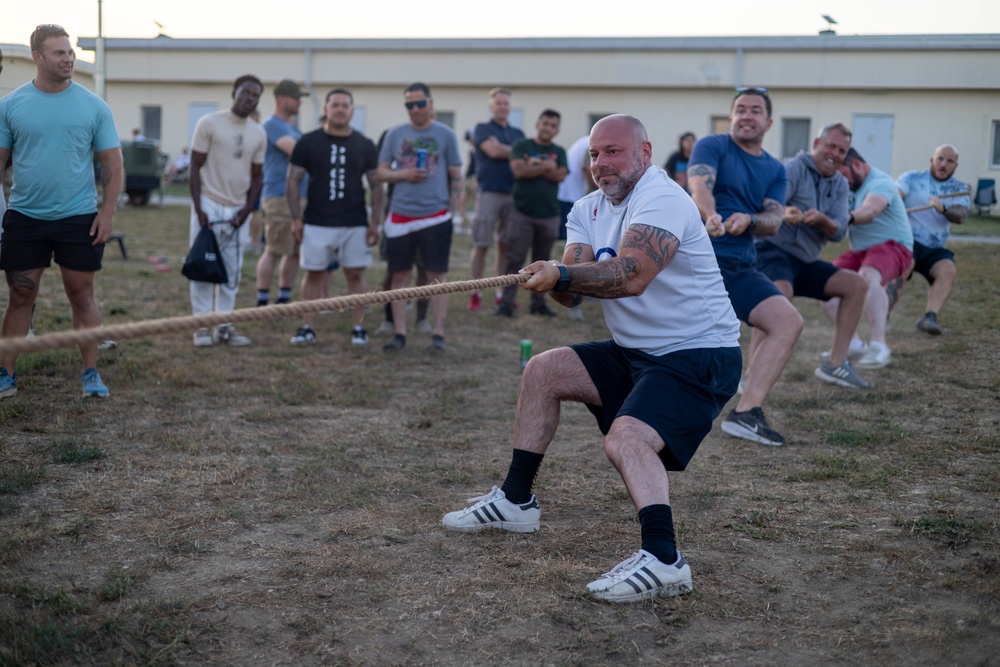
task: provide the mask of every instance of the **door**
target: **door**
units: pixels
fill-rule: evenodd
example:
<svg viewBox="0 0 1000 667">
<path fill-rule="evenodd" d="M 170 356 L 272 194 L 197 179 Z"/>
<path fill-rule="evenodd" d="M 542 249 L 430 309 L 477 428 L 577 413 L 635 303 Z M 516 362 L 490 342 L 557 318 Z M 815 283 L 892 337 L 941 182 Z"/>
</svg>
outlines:
<svg viewBox="0 0 1000 667">
<path fill-rule="evenodd" d="M 894 119 L 894 115 L 855 114 L 853 118 L 853 137 L 852 146 L 860 153 L 867 163 L 886 173 L 891 174 Z"/>
</svg>

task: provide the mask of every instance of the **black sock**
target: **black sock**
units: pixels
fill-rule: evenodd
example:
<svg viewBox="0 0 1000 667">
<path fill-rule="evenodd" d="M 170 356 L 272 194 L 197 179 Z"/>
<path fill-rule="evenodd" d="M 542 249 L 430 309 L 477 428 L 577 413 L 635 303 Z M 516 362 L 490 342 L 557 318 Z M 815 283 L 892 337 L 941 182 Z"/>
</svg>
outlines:
<svg viewBox="0 0 1000 667">
<path fill-rule="evenodd" d="M 677 555 L 671 506 L 663 504 L 654 504 L 642 508 L 638 513 L 641 529 L 642 549 L 650 553 L 663 563 L 671 565 L 677 561 Z"/>
<path fill-rule="evenodd" d="M 392 310 L 391 303 L 386 303 L 384 307 L 385 311 L 385 321 L 392 323 L 394 322 Z"/>
<path fill-rule="evenodd" d="M 505 480 L 501 488 L 508 500 L 515 504 L 523 504 L 528 502 L 532 497 L 531 489 L 544 455 L 514 448 L 511 463 Z"/>
</svg>

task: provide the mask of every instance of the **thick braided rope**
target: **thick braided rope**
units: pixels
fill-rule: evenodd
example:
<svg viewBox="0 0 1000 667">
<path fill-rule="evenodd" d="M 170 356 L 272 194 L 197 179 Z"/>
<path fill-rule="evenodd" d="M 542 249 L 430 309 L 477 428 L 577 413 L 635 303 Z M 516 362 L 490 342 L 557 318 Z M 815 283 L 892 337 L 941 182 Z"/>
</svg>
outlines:
<svg viewBox="0 0 1000 667">
<path fill-rule="evenodd" d="M 424 286 L 322 299 L 190 316 L 155 319 L 123 324 L 49 333 L 33 338 L 0 338 L 0 354 L 9 353 L 16 354 L 76 346 L 108 339 L 121 340 L 187 331 L 222 324 L 261 321 L 324 311 L 344 311 L 354 307 L 412 299 L 422 299 L 440 295 L 501 287 L 523 283 L 529 279 L 530 274 L 511 274 L 491 278 L 443 283 Z"/>
</svg>

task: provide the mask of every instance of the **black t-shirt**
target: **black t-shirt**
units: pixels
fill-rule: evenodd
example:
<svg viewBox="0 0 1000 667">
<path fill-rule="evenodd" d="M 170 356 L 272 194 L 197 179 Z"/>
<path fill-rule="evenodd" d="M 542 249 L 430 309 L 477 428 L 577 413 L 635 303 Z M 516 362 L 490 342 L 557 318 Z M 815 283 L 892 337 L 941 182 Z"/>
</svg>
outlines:
<svg viewBox="0 0 1000 667">
<path fill-rule="evenodd" d="M 302 218 L 305 224 L 329 227 L 351 227 L 368 225 L 363 176 L 369 171 L 376 169 L 378 155 L 374 142 L 355 130 L 347 137 L 330 136 L 321 128 L 305 134 L 297 141 L 290 157 L 290 164 L 304 168 L 309 178 L 306 208 Z"/>
</svg>

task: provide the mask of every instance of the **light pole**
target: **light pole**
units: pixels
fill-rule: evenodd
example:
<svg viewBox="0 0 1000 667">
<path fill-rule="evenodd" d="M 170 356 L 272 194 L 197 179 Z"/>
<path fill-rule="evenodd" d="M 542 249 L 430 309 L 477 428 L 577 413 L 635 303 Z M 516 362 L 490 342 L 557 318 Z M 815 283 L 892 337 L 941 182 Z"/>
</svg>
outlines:
<svg viewBox="0 0 1000 667">
<path fill-rule="evenodd" d="M 102 100 L 106 100 L 106 80 L 105 47 L 103 33 L 103 29 L 102 10 L 103 0 L 97 0 L 98 16 L 96 47 L 95 80 L 95 85 L 97 94 Z"/>
</svg>

